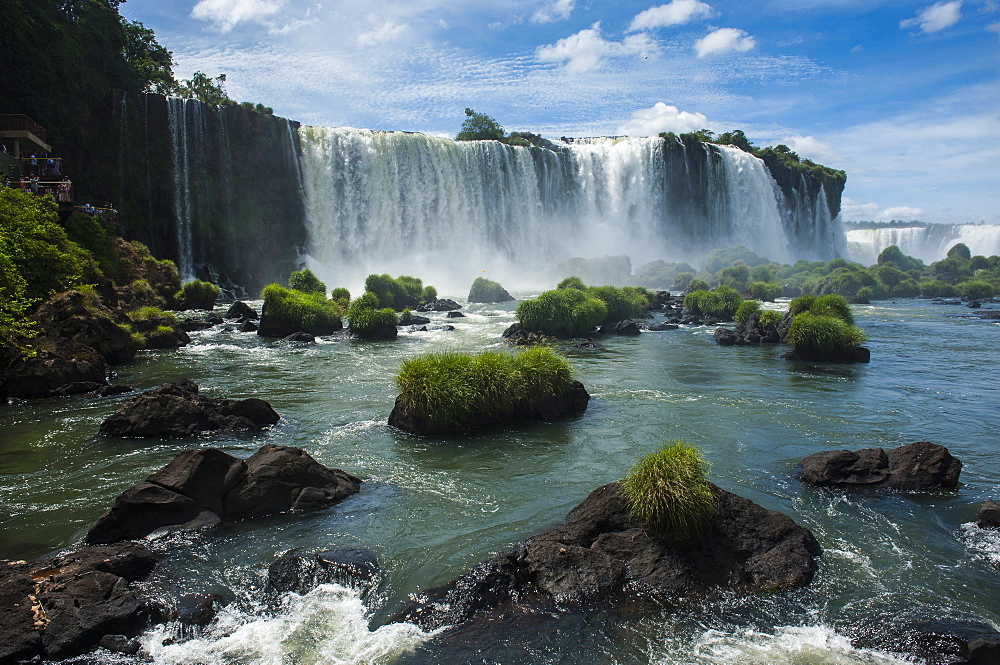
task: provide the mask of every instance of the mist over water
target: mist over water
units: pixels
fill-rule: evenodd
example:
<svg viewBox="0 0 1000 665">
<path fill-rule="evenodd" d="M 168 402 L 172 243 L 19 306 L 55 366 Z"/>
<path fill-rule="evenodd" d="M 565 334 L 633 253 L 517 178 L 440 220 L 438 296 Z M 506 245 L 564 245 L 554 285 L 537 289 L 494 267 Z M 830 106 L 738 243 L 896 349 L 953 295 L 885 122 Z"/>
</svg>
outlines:
<svg viewBox="0 0 1000 665">
<path fill-rule="evenodd" d="M 459 142 L 420 134 L 303 126 L 300 136 L 309 246 L 307 264 L 329 283 L 359 284 L 371 272 L 409 273 L 442 287 L 468 283 L 482 272 L 515 288 L 539 287 L 552 282 L 551 267 L 568 258 L 627 254 L 635 267 L 653 259 L 690 260 L 713 248 L 741 244 L 772 260 L 785 261 L 801 256 L 834 255 L 837 244 L 825 235 L 833 227 L 821 187 L 814 200 L 787 202 L 759 159 L 733 147 L 704 144 L 668 146 L 663 138 L 588 139 L 567 145 L 560 151 L 513 147 L 493 141 Z M 803 215 L 814 215 L 815 241 L 807 246 L 793 245 L 786 224 L 801 224 Z"/>
<path fill-rule="evenodd" d="M 895 245 L 905 254 L 929 263 L 943 259 L 951 247 L 958 243 L 966 244 L 973 255 L 991 256 L 1000 254 L 1000 226 L 986 224 L 974 225 L 930 224 L 925 226 L 899 227 L 888 227 L 869 229 L 847 229 L 846 236 L 851 259 L 865 265 L 871 265 L 875 263 L 880 252 L 887 247 Z"/>
</svg>

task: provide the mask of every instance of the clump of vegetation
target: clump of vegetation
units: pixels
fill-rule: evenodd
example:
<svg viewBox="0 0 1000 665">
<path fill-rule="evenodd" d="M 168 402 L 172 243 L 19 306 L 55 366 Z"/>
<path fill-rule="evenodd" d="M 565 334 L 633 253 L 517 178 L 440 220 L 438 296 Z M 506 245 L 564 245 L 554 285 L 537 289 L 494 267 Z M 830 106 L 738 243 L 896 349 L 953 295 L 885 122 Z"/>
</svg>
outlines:
<svg viewBox="0 0 1000 665">
<path fill-rule="evenodd" d="M 351 297 L 349 290 L 343 287 L 337 287 L 331 293 L 331 299 L 339 305 L 341 312 L 346 312 L 350 303 Z"/>
<path fill-rule="evenodd" d="M 696 278 L 689 281 L 686 289 L 686 293 L 690 293 L 698 291 L 707 291 L 711 288 L 707 281 L 700 279 Z"/>
<path fill-rule="evenodd" d="M 463 122 L 461 130 L 456 137 L 455 141 L 470 141 L 493 140 L 516 146 L 533 146 L 554 149 L 554 144 L 538 135 L 528 132 L 511 132 L 508 136 L 502 125 L 489 115 L 484 113 L 478 113 L 470 108 L 465 108 L 466 118 Z"/>
<path fill-rule="evenodd" d="M 424 302 L 429 302 L 435 300 L 437 296 L 436 288 L 430 286 L 424 287 L 421 279 L 405 275 L 395 278 L 387 274 L 371 274 L 365 280 L 365 291 L 374 295 L 377 299 L 379 308 L 389 308 L 397 312 L 409 307 L 413 308 Z"/>
<path fill-rule="evenodd" d="M 801 350 L 813 355 L 822 356 L 835 355 L 848 349 L 858 346 L 865 341 L 865 335 L 860 329 L 835 316 L 814 314 L 810 311 L 794 316 L 786 339 L 797 350 Z"/>
<path fill-rule="evenodd" d="M 173 313 L 162 310 L 154 306 L 142 306 L 127 313 L 132 333 L 132 338 L 138 348 L 149 349 L 156 349 L 175 348 L 187 342 L 187 337 L 179 331 L 177 318 Z"/>
<path fill-rule="evenodd" d="M 603 323 L 614 322 L 643 317 L 650 305 L 650 294 L 643 287 L 627 287 L 601 286 L 587 288 L 585 293 L 589 296 L 599 299 L 605 304 L 607 311 Z"/>
<path fill-rule="evenodd" d="M 395 379 L 403 400 L 415 416 L 441 428 L 465 430 L 475 425 L 476 420 L 502 420 L 518 415 L 532 399 L 565 394 L 573 384 L 573 373 L 567 361 L 546 347 L 534 347 L 518 352 L 489 351 L 476 355 L 453 352 L 433 353 L 404 361 Z"/>
<path fill-rule="evenodd" d="M 522 301 L 518 306 L 515 313 L 520 324 L 524 330 L 550 336 L 566 338 L 581 336 L 606 320 L 608 312 L 607 306 L 603 301 L 576 288 L 558 288 L 541 293 L 536 299 Z"/>
<path fill-rule="evenodd" d="M 482 277 L 477 277 L 471 286 L 468 298 L 468 303 L 493 303 L 506 302 L 514 300 L 510 295 L 498 282 Z"/>
<path fill-rule="evenodd" d="M 766 330 L 772 330 L 777 328 L 781 323 L 784 316 L 781 312 L 774 310 L 762 310 L 757 313 L 757 320 L 760 326 Z"/>
<path fill-rule="evenodd" d="M 584 291 L 588 288 L 581 278 L 574 276 L 569 276 L 560 281 L 557 285 L 557 289 L 574 289 Z"/>
<path fill-rule="evenodd" d="M 284 336 L 299 331 L 303 331 L 316 335 L 328 335 L 342 328 L 341 311 L 336 302 L 326 299 L 323 294 L 309 294 L 293 289 L 287 289 L 277 284 L 271 284 L 262 289 L 261 298 L 264 300 L 258 332 L 261 336 Z"/>
<path fill-rule="evenodd" d="M 782 295 L 782 290 L 781 285 L 773 282 L 753 281 L 747 285 L 747 290 L 752 298 L 766 302 L 773 302 Z"/>
<path fill-rule="evenodd" d="M 648 531 L 661 537 L 682 540 L 695 536 L 706 528 L 717 514 L 717 500 L 707 479 L 708 465 L 698 448 L 683 441 L 678 440 L 669 443 L 659 450 L 639 460 L 626 477 L 620 481 L 619 487 L 633 518 L 642 522 Z"/>
<path fill-rule="evenodd" d="M 195 279 L 184 284 L 174 297 L 176 310 L 196 309 L 209 310 L 213 309 L 215 302 L 221 291 L 218 286 L 209 282 Z"/>
<path fill-rule="evenodd" d="M 761 309 L 760 301 L 754 300 L 747 300 L 742 302 L 736 311 L 733 318 L 738 325 L 742 326 L 746 325 L 750 317 L 759 313 Z"/>
<path fill-rule="evenodd" d="M 687 293 L 684 299 L 684 307 L 693 314 L 711 316 L 721 320 L 731 320 L 743 301 L 737 290 L 721 284 L 714 291 L 701 290 Z"/>
<path fill-rule="evenodd" d="M 366 292 L 351 302 L 347 310 L 347 317 L 349 321 L 349 329 L 361 337 L 367 337 L 391 327 L 394 331 L 399 322 L 396 312 L 393 308 L 379 308 L 378 298 L 372 292 Z"/>
<path fill-rule="evenodd" d="M 818 316 L 831 316 L 839 319 L 848 324 L 853 324 L 854 320 L 850 305 L 847 300 L 843 296 L 836 294 L 828 294 L 813 299 L 808 308 L 808 313 Z"/>
<path fill-rule="evenodd" d="M 299 271 L 294 271 L 289 275 L 288 282 L 289 288 L 309 294 L 325 294 L 326 290 L 326 286 L 309 268 L 305 268 Z"/>
</svg>

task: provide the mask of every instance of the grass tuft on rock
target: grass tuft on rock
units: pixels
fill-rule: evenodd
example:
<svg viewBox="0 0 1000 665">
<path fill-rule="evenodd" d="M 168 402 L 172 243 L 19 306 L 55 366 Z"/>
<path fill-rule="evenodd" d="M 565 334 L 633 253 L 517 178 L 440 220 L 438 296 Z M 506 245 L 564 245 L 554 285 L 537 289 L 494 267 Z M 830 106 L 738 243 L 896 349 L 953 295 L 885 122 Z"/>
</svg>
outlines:
<svg viewBox="0 0 1000 665">
<path fill-rule="evenodd" d="M 183 284 L 181 288 L 174 296 L 177 310 L 201 309 L 206 310 L 213 309 L 215 301 L 221 292 L 220 288 L 213 283 L 196 279 Z"/>
<path fill-rule="evenodd" d="M 573 372 L 567 361 L 547 347 L 534 347 L 517 352 L 489 351 L 478 354 L 452 352 L 432 353 L 403 361 L 395 380 L 402 398 L 416 416 L 440 426 L 456 426 L 460 429 L 469 429 L 475 419 L 494 417 L 501 419 L 517 414 L 530 400 L 567 393 L 573 384 Z"/>
<path fill-rule="evenodd" d="M 299 331 L 303 331 L 316 335 L 328 335 L 342 328 L 340 307 L 336 302 L 326 299 L 323 293 L 309 294 L 293 289 L 287 289 L 277 284 L 270 284 L 263 289 L 261 296 L 264 301 L 262 309 L 260 327 L 258 331 L 259 335 L 281 337 Z"/>
<path fill-rule="evenodd" d="M 325 294 L 326 290 L 325 284 L 308 268 L 304 268 L 303 270 L 291 272 L 288 279 L 289 288 L 295 290 L 310 294 Z"/>
<path fill-rule="evenodd" d="M 679 440 L 668 443 L 659 450 L 639 460 L 619 485 L 632 517 L 643 523 L 650 532 L 660 537 L 684 541 L 704 530 L 716 515 L 717 502 L 707 478 L 708 464 L 697 447 Z"/>
<path fill-rule="evenodd" d="M 801 350 L 817 356 L 831 356 L 860 345 L 865 341 L 865 335 L 863 331 L 838 317 L 818 314 L 808 311 L 795 316 L 788 331 L 787 340 L 797 350 Z"/>
<path fill-rule="evenodd" d="M 568 287 L 544 292 L 535 299 L 523 301 L 516 308 L 516 315 L 520 324 L 524 330 L 554 337 L 567 338 L 582 336 L 607 319 L 608 307 L 603 301 L 576 288 Z"/>
</svg>

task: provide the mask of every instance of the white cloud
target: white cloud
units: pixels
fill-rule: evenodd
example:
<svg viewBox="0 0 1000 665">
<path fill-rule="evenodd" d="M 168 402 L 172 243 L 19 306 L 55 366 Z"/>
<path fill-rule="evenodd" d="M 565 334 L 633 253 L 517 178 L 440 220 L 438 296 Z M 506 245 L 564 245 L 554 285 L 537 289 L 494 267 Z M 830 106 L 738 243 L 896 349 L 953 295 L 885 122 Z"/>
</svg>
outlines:
<svg viewBox="0 0 1000 665">
<path fill-rule="evenodd" d="M 620 42 L 606 40 L 601 36 L 600 21 L 589 28 L 559 40 L 555 44 L 539 46 L 535 51 L 538 61 L 564 63 L 567 71 L 573 73 L 587 72 L 599 68 L 606 58 L 634 56 L 656 56 L 660 51 L 658 44 L 646 34 L 630 35 Z"/>
<path fill-rule="evenodd" d="M 720 28 L 710 33 L 696 42 L 695 50 L 699 58 L 703 58 L 709 55 L 723 54 L 733 51 L 745 52 L 753 49 L 756 45 L 755 39 L 743 30 L 732 28 Z"/>
<path fill-rule="evenodd" d="M 227 32 L 241 22 L 265 22 L 279 11 L 285 0 L 200 0 L 191 10 L 191 18 L 210 21 L 222 32 Z"/>
<path fill-rule="evenodd" d="M 531 22 L 539 24 L 549 23 L 568 18 L 575 7 L 575 0 L 554 0 L 551 4 L 537 11 L 531 18 Z"/>
<path fill-rule="evenodd" d="M 922 32 L 929 33 L 938 32 L 954 25 L 961 19 L 961 12 L 962 0 L 953 0 L 945 2 L 939 2 L 923 9 L 914 17 L 900 22 L 900 28 L 919 27 Z"/>
<path fill-rule="evenodd" d="M 384 44 L 396 41 L 407 31 L 407 27 L 392 21 L 386 21 L 371 30 L 357 35 L 356 40 L 358 47 L 367 48 Z"/>
<path fill-rule="evenodd" d="M 889 221 L 894 220 L 909 221 L 919 219 L 925 212 L 920 208 L 909 206 L 895 206 L 884 208 L 876 202 L 862 202 L 843 197 L 841 210 L 843 218 L 849 221 Z"/>
<path fill-rule="evenodd" d="M 991 24 L 987 26 L 987 30 L 991 31 L 995 33 L 1000 37 L 1000 22 L 996 22 Z"/>
<path fill-rule="evenodd" d="M 671 3 L 649 8 L 634 17 L 627 31 L 632 32 L 684 24 L 698 18 L 707 18 L 715 15 L 715 10 L 709 5 L 698 0 L 672 0 Z"/>
<path fill-rule="evenodd" d="M 842 157 L 831 144 L 819 140 L 811 136 L 794 135 L 783 138 L 778 142 L 788 146 L 802 158 L 807 158 L 825 165 L 832 166 L 831 162 L 836 162 L 842 160 Z"/>
<path fill-rule="evenodd" d="M 881 213 L 882 220 L 888 219 L 911 220 L 919 218 L 923 213 L 923 209 L 909 206 L 896 206 L 884 209 Z"/>
<path fill-rule="evenodd" d="M 616 134 L 632 136 L 653 136 L 662 132 L 686 133 L 709 127 L 708 118 L 700 113 L 693 113 L 679 110 L 676 106 L 668 105 L 662 102 L 658 102 L 652 107 L 635 111 L 630 119 L 618 127 Z"/>
</svg>

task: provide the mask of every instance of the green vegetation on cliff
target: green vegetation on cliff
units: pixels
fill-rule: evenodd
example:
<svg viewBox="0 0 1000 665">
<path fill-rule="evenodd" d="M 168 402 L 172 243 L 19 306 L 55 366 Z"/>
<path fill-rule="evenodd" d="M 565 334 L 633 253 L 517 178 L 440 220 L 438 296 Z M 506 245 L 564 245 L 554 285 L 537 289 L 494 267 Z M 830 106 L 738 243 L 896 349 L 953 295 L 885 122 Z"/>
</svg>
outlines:
<svg viewBox="0 0 1000 665">
<path fill-rule="evenodd" d="M 258 333 L 263 336 L 283 337 L 298 331 L 303 331 L 315 335 L 327 335 L 342 328 L 340 307 L 336 302 L 326 299 L 324 294 L 308 294 L 292 289 L 287 289 L 277 284 L 270 284 L 263 289 L 260 297 L 264 300 Z"/>
</svg>

